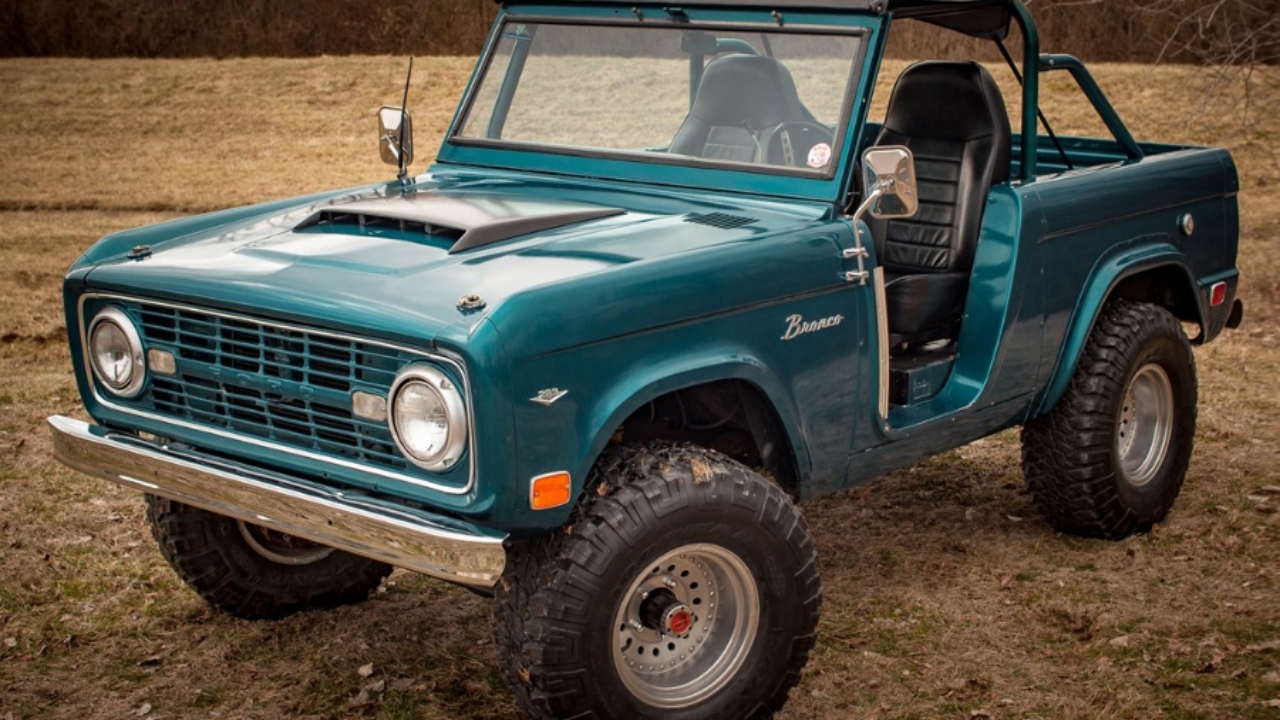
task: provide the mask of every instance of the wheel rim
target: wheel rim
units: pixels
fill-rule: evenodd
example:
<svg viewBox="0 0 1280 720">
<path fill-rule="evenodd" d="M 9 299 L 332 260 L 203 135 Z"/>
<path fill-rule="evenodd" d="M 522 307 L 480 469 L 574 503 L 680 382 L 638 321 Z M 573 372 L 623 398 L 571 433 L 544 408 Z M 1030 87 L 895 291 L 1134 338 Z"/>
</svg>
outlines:
<svg viewBox="0 0 1280 720">
<path fill-rule="evenodd" d="M 1173 388 L 1168 375 L 1160 365 L 1148 364 L 1141 368 L 1130 381 L 1123 397 L 1116 441 L 1116 447 L 1121 473 L 1129 484 L 1140 487 L 1150 482 L 1156 475 L 1168 452 L 1173 426 Z"/>
<path fill-rule="evenodd" d="M 692 706 L 714 695 L 733 679 L 753 647 L 759 622 L 760 606 L 758 585 L 744 562 L 735 554 L 714 544 L 692 544 L 675 549 L 652 562 L 629 586 L 615 614 L 612 653 L 615 669 L 626 687 L 642 702 L 657 708 L 676 709 Z"/>
<path fill-rule="evenodd" d="M 315 543 L 284 533 L 241 521 L 237 521 L 239 531 L 250 548 L 263 557 L 274 562 L 287 565 L 304 565 L 316 562 L 329 556 L 335 549 Z"/>
</svg>

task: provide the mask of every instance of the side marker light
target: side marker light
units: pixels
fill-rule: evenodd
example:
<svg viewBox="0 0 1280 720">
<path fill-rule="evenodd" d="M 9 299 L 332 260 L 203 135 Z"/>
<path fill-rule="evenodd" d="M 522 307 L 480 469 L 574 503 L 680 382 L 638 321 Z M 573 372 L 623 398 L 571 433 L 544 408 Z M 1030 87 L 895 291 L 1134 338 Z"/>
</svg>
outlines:
<svg viewBox="0 0 1280 720">
<path fill-rule="evenodd" d="M 1225 302 L 1227 291 L 1227 282 L 1219 282 L 1212 286 L 1210 293 L 1210 302 L 1211 306 L 1217 307 Z"/>
<path fill-rule="evenodd" d="M 572 498 L 572 489 L 571 478 L 568 472 L 562 472 L 548 473 L 531 479 L 530 502 L 531 508 L 537 510 L 549 509 L 567 504 Z"/>
</svg>

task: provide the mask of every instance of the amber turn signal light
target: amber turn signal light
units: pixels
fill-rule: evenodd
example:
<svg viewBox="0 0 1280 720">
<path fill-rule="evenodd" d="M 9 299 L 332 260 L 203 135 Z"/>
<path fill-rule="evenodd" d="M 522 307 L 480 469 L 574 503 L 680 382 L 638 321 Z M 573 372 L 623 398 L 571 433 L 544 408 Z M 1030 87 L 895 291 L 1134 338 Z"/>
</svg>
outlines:
<svg viewBox="0 0 1280 720">
<path fill-rule="evenodd" d="M 533 478 L 531 482 L 530 499 L 530 507 L 535 510 L 549 509 L 566 504 L 571 500 L 571 479 L 569 473 L 562 471 L 543 475 Z"/>
</svg>

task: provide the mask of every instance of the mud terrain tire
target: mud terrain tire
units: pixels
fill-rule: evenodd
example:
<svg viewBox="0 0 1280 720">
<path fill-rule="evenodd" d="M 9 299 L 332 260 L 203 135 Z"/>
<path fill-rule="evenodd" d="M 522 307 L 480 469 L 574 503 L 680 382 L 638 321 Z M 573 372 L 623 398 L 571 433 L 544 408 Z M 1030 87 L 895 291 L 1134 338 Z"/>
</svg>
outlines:
<svg viewBox="0 0 1280 720">
<path fill-rule="evenodd" d="M 532 716 L 612 720 L 644 716 L 688 720 L 711 718 L 764 718 L 783 705 L 813 646 L 821 596 L 816 550 L 804 519 L 779 486 L 723 455 L 690 445 L 610 448 L 598 461 L 569 525 L 559 532 L 530 541 L 509 544 L 508 568 L 496 592 L 495 632 L 498 657 L 523 709 Z"/>
<path fill-rule="evenodd" d="M 1117 539 L 1148 530 L 1167 515 L 1183 485 L 1193 447 L 1197 408 L 1197 386 L 1194 356 L 1180 324 L 1165 308 L 1149 304 L 1117 299 L 1108 306 L 1090 335 L 1068 389 L 1053 411 L 1026 424 L 1023 431 L 1023 468 L 1035 503 L 1048 522 L 1061 531 L 1084 536 Z"/>
<path fill-rule="evenodd" d="M 363 601 L 393 569 L 390 565 L 298 539 L 177 502 L 148 494 L 147 514 L 153 534 L 164 556 L 180 577 L 210 604 L 237 617 L 249 619 L 275 619 L 310 608 L 329 608 Z"/>
</svg>

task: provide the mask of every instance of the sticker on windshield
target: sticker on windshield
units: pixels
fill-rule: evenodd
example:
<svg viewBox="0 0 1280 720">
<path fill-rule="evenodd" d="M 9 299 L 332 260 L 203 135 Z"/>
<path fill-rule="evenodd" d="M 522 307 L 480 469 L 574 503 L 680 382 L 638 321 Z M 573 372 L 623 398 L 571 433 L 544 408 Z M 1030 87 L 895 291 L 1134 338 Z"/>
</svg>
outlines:
<svg viewBox="0 0 1280 720">
<path fill-rule="evenodd" d="M 807 163 L 810 168 L 823 168 L 830 162 L 832 147 L 826 143 L 819 143 L 810 149 Z"/>
</svg>

